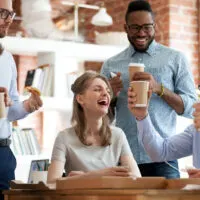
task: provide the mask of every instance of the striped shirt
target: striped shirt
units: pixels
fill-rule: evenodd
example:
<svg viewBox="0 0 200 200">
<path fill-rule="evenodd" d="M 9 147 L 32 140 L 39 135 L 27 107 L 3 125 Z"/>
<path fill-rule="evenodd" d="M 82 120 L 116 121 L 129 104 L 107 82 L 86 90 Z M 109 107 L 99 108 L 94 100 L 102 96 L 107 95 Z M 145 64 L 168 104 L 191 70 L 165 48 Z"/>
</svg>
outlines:
<svg viewBox="0 0 200 200">
<path fill-rule="evenodd" d="M 197 98 L 193 78 L 187 61 L 184 55 L 177 51 L 159 44 L 155 41 L 153 41 L 146 52 L 143 53 L 135 51 L 131 45 L 122 52 L 106 61 L 103 65 L 101 73 L 110 79 L 110 72 L 120 72 L 123 83 L 123 88 L 120 92 L 118 98 L 116 108 L 116 126 L 120 127 L 125 132 L 134 156 L 138 164 L 145 163 L 150 163 L 151 161 L 148 155 L 146 154 L 144 149 L 138 140 L 138 133 L 135 119 L 127 107 L 127 91 L 129 84 L 128 65 L 130 62 L 139 63 L 144 63 L 145 67 L 145 71 L 151 73 L 157 82 L 162 83 L 165 87 L 179 95 L 182 99 L 184 104 L 184 111 L 183 116 L 191 118 L 193 110 L 192 107 Z M 149 110 L 148 109 L 153 125 L 163 138 L 175 133 L 176 132 L 176 120 L 177 114 L 165 101 L 155 94 L 153 94 L 150 101 Z"/>
</svg>

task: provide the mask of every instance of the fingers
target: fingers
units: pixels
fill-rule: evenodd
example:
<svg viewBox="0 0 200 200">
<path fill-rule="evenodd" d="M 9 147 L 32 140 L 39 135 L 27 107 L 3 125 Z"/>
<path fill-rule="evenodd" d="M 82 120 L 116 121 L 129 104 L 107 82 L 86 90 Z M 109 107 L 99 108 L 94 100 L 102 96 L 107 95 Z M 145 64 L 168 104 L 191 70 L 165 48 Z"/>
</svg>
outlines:
<svg viewBox="0 0 200 200">
<path fill-rule="evenodd" d="M 135 72 L 133 78 L 133 80 L 145 80 L 149 81 L 153 78 L 152 75 L 146 72 Z"/>
<path fill-rule="evenodd" d="M 112 168 L 112 172 L 113 176 L 128 177 L 133 176 L 133 174 L 128 170 L 130 169 L 124 166 L 120 166 L 118 167 L 114 167 Z"/>
<path fill-rule="evenodd" d="M 40 107 L 44 104 L 43 103 L 40 97 L 40 96 L 37 95 L 37 93 L 32 93 L 30 98 L 31 98 L 33 102 L 34 100 L 37 105 L 36 106 Z"/>
<path fill-rule="evenodd" d="M 111 169 L 116 172 L 129 172 L 129 169 L 127 167 L 121 166 L 117 166 L 119 167 L 112 167 Z"/>
<path fill-rule="evenodd" d="M 83 175 L 85 173 L 82 171 L 70 171 L 68 175 L 68 176 L 72 176 Z"/>
<path fill-rule="evenodd" d="M 7 88 L 3 87 L 0 87 L 0 92 L 2 92 L 8 94 Z"/>
<path fill-rule="evenodd" d="M 31 92 L 31 95 L 28 100 L 29 104 L 29 111 L 32 112 L 33 112 L 39 109 L 43 104 L 42 100 L 41 99 L 39 95 L 38 97 L 38 94 L 33 92 L 32 94 Z"/>
<path fill-rule="evenodd" d="M 187 169 L 188 174 L 190 178 L 200 178 L 200 170 L 198 169 Z"/>
<path fill-rule="evenodd" d="M 114 95 L 117 96 L 120 91 L 123 87 L 123 84 L 121 78 L 120 79 L 121 73 L 119 77 L 118 75 L 113 78 L 112 77 L 109 81 L 113 91 Z"/>
<path fill-rule="evenodd" d="M 119 77 L 121 77 L 121 73 L 119 72 L 117 72 L 117 77 L 121 78 Z"/>
<path fill-rule="evenodd" d="M 128 168 L 121 166 L 117 167 L 113 167 L 112 169 L 112 172 L 113 176 L 120 176 L 125 177 L 129 176 L 129 172 Z"/>
<path fill-rule="evenodd" d="M 128 105 L 129 109 L 130 109 L 134 108 L 137 98 L 136 97 L 137 95 L 136 94 L 131 87 L 129 87 L 128 92 Z"/>
</svg>

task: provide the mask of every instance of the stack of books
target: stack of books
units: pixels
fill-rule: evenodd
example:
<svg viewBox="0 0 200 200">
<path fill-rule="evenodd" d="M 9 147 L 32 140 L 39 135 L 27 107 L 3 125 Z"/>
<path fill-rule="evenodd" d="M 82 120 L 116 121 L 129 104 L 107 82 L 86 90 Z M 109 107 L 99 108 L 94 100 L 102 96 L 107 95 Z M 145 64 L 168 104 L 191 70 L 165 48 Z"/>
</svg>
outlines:
<svg viewBox="0 0 200 200">
<path fill-rule="evenodd" d="M 52 68 L 49 64 L 45 64 L 37 68 L 38 69 L 29 70 L 26 77 L 25 83 L 25 87 L 29 86 L 37 88 L 41 93 L 44 96 L 53 96 L 53 66 Z M 27 92 L 26 90 L 25 93 Z"/>
<path fill-rule="evenodd" d="M 21 129 L 18 127 L 13 127 L 12 133 L 11 136 L 11 140 L 12 140 L 11 144 L 11 148 L 14 154 L 17 155 L 39 155 L 41 150 L 37 139 L 35 131 L 31 128 L 25 128 Z"/>
</svg>

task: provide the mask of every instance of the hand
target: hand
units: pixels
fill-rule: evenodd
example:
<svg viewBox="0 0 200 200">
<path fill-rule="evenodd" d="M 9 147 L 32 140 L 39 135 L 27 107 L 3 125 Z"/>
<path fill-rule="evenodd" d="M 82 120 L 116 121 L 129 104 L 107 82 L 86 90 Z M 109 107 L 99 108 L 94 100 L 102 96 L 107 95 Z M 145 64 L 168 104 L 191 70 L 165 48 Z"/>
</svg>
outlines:
<svg viewBox="0 0 200 200">
<path fill-rule="evenodd" d="M 109 80 L 111 86 L 113 91 L 114 96 L 118 96 L 118 95 L 120 91 L 123 87 L 123 84 L 121 78 L 121 73 L 119 72 L 118 71 L 117 75 Z"/>
<path fill-rule="evenodd" d="M 70 174 L 69 172 L 68 177 L 82 175 L 86 173 L 82 171 L 70 171 Z"/>
<path fill-rule="evenodd" d="M 30 98 L 24 101 L 24 106 L 28 113 L 29 111 L 30 113 L 35 111 L 39 109 L 43 104 L 41 99 L 37 92 L 34 90 L 32 90 L 30 91 L 31 95 L 32 96 L 28 97 Z"/>
<path fill-rule="evenodd" d="M 191 178 L 200 178 L 200 169 L 187 169 L 187 171 L 190 179 Z"/>
<path fill-rule="evenodd" d="M 137 120 L 141 120 L 145 118 L 147 116 L 148 112 L 148 106 L 146 107 L 135 107 L 136 99 L 137 101 L 137 95 L 134 91 L 133 88 L 129 87 L 128 92 L 128 107 L 129 109 L 136 118 Z M 148 102 L 150 98 L 152 92 L 150 90 L 148 96 Z"/>
<path fill-rule="evenodd" d="M 199 103 L 195 103 L 193 106 L 194 109 L 195 107 L 195 111 L 193 112 L 194 120 L 194 125 L 197 130 L 200 130 L 200 101 Z"/>
<path fill-rule="evenodd" d="M 141 80 L 145 81 L 143 80 L 149 81 L 149 87 L 152 91 L 152 92 L 157 94 L 160 95 L 162 90 L 161 89 L 161 84 L 160 84 L 156 81 L 152 75 L 146 72 L 135 72 L 133 77 L 133 81 Z"/>
<path fill-rule="evenodd" d="M 120 166 L 119 167 L 115 167 L 107 168 L 100 170 L 93 171 L 88 173 L 92 175 L 103 176 L 118 176 L 125 177 L 132 176 L 131 172 L 128 171 L 130 170 L 126 167 Z"/>
<path fill-rule="evenodd" d="M 11 99 L 10 98 L 8 94 L 8 92 L 7 88 L 3 87 L 0 87 L 0 92 L 4 93 L 4 99 L 6 108 L 7 107 L 11 106 L 13 104 Z"/>
</svg>

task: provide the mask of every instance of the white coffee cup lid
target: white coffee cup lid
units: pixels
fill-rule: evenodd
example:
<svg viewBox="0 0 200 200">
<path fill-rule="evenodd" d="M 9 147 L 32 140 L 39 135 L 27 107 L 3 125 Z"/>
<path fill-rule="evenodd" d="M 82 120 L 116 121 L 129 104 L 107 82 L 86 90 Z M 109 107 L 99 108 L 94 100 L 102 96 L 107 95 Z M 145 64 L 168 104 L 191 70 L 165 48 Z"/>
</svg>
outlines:
<svg viewBox="0 0 200 200">
<path fill-rule="evenodd" d="M 129 63 L 129 66 L 140 67 L 144 67 L 146 66 L 142 63 Z"/>
</svg>

